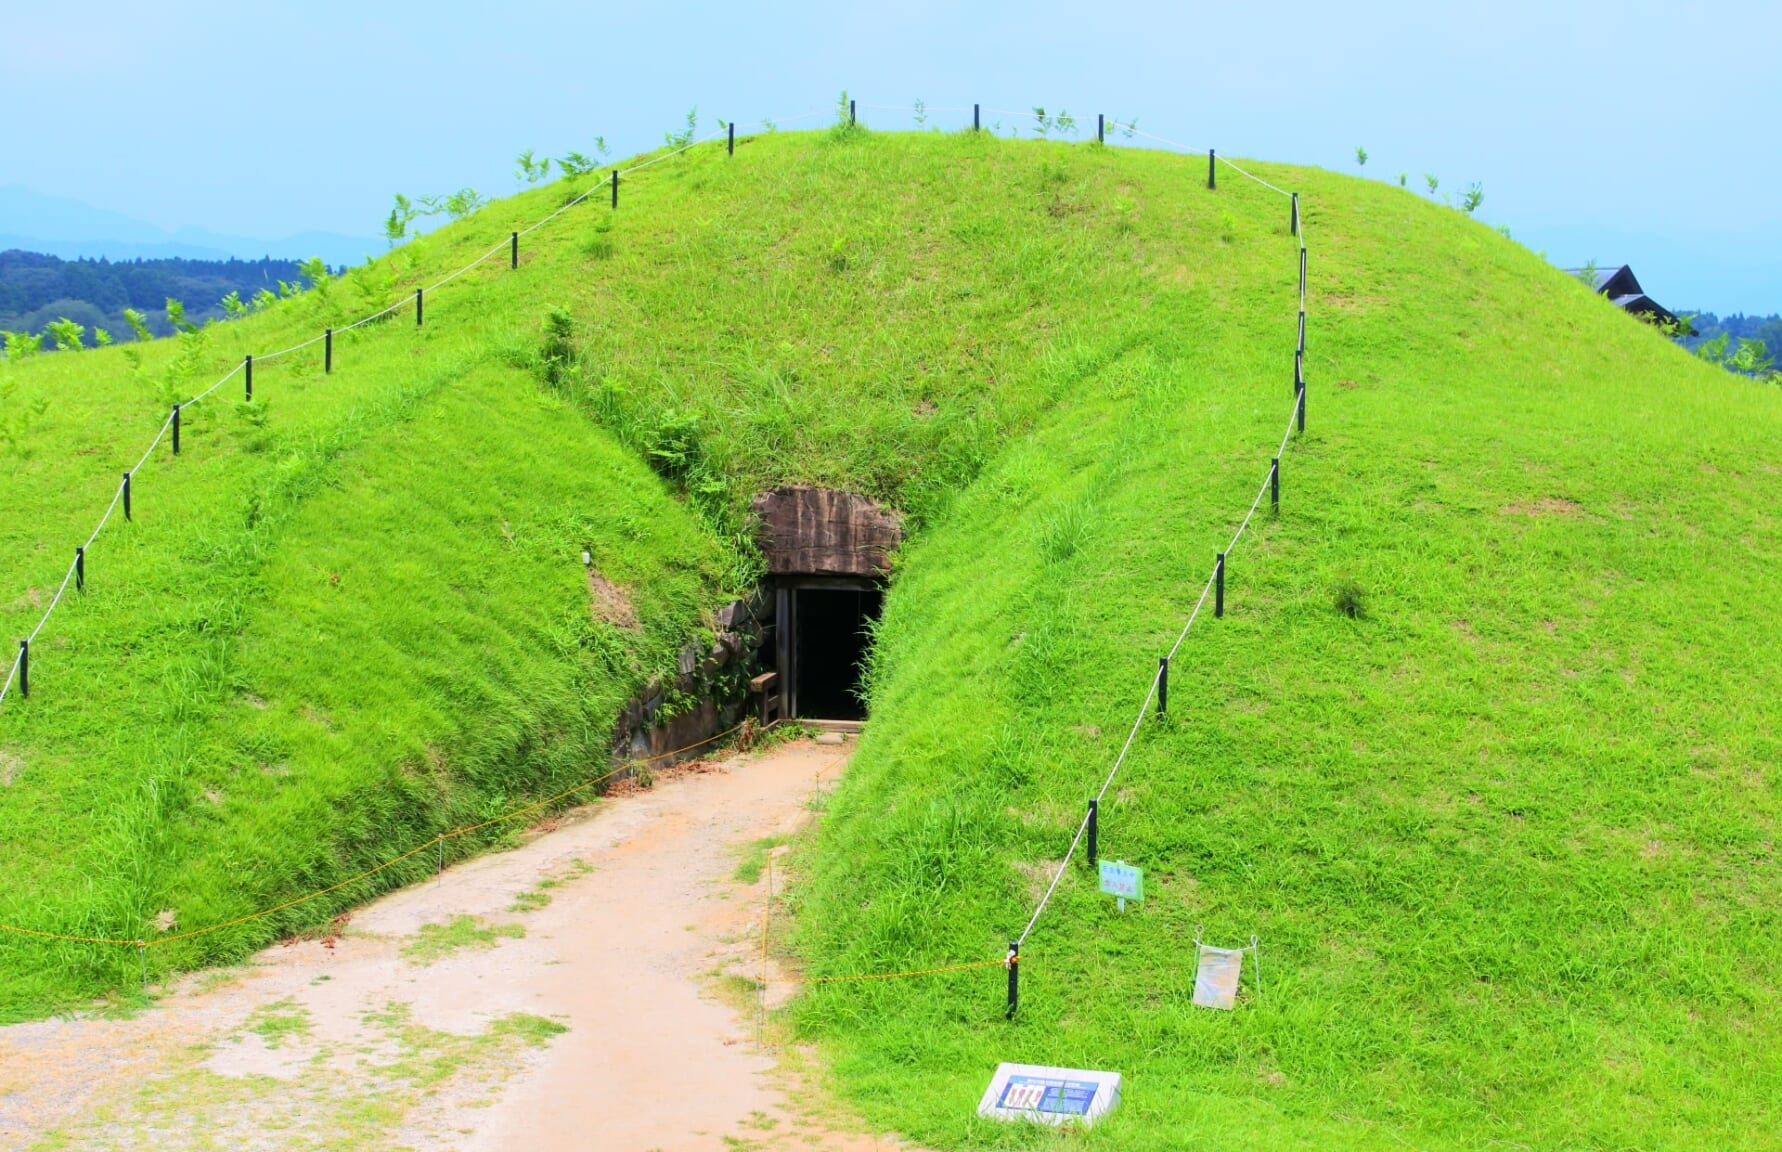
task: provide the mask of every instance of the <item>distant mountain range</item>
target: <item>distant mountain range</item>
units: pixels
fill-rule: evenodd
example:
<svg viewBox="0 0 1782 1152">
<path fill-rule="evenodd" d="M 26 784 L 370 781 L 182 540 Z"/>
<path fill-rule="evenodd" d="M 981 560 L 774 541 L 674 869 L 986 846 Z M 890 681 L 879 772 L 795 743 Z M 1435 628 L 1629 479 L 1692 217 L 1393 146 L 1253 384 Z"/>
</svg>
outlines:
<svg viewBox="0 0 1782 1152">
<path fill-rule="evenodd" d="M 171 231 L 114 211 L 98 208 L 71 198 L 45 195 L 19 186 L 0 186 L 0 250 L 14 249 L 52 255 L 71 260 L 80 258 L 120 260 L 183 258 L 209 261 L 258 260 L 267 256 L 289 259 L 320 257 L 331 266 L 358 264 L 387 247 L 381 239 L 310 230 L 278 239 L 233 236 L 190 226 Z"/>
</svg>

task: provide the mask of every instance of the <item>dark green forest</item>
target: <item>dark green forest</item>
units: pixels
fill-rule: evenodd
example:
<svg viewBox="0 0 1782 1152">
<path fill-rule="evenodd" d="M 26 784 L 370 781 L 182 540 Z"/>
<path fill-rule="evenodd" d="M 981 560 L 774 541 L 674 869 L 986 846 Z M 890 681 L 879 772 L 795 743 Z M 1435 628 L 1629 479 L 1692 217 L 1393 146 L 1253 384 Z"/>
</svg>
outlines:
<svg viewBox="0 0 1782 1152">
<path fill-rule="evenodd" d="M 48 323 L 67 317 L 88 329 L 103 328 L 122 341 L 131 338 L 132 329 L 124 317 L 124 309 L 133 308 L 147 315 L 148 327 L 158 336 L 172 333 L 164 309 L 167 298 L 183 301 L 188 319 L 197 323 L 224 316 L 223 298 L 234 291 L 243 302 L 264 290 L 277 293 L 281 280 L 294 284 L 302 282 L 298 261 L 280 259 L 209 261 L 175 258 L 111 262 L 104 259 L 71 261 L 38 253 L 12 250 L 0 252 L 0 330 L 40 334 Z"/>
<path fill-rule="evenodd" d="M 1753 315 L 1735 314 L 1721 318 L 1710 311 L 1692 314 L 1691 325 L 1693 333 L 1682 338 L 1682 343 L 1693 351 L 1697 346 L 1727 334 L 1735 344 L 1741 339 L 1762 341 L 1772 356 L 1782 353 L 1782 315 Z"/>
</svg>

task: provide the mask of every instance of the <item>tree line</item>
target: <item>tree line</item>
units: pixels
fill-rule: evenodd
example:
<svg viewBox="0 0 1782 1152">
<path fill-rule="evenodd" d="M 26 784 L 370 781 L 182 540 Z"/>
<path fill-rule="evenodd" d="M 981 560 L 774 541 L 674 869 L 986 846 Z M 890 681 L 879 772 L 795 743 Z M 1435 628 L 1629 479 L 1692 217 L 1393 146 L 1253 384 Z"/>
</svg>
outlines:
<svg viewBox="0 0 1782 1152">
<path fill-rule="evenodd" d="M 121 334 L 133 330 L 125 316 L 126 308 L 145 315 L 154 336 L 170 335 L 175 327 L 162 313 L 167 299 L 187 300 L 187 318 L 196 323 L 225 318 L 225 297 L 247 300 L 262 291 L 278 292 L 280 283 L 299 284 L 303 276 L 299 261 L 267 258 L 252 260 L 141 259 L 115 262 L 104 259 L 66 260 L 47 254 L 11 250 L 0 252 L 0 330 L 41 336 L 58 320 L 71 320 L 89 329 L 104 329 Z"/>
</svg>

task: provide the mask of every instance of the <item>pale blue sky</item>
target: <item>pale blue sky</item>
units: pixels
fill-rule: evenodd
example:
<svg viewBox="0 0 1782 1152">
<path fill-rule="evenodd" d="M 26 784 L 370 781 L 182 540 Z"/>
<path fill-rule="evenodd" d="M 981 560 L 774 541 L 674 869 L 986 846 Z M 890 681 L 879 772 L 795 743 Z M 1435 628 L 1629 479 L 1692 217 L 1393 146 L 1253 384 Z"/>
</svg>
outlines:
<svg viewBox="0 0 1782 1152">
<path fill-rule="evenodd" d="M 1078 115 L 1138 116 L 1142 128 L 1233 154 L 1314 163 L 1353 173 L 1355 145 L 1370 149 L 1369 175 L 1438 173 L 1447 188 L 1481 180 L 1487 193 L 1481 215 L 1561 262 L 1632 262 L 1651 294 L 1673 307 L 1782 311 L 1782 5 L 1772 0 L 1676 5 L 1641 0 L 1337 5 L 1286 0 L 1208 4 L 1020 3 L 846 5 L 427 3 L 186 4 L 154 7 L 90 0 L 75 21 L 46 4 L 17 5 L 7 16 L 0 103 L 10 111 L 0 182 L 73 197 L 158 224 L 269 238 L 314 229 L 374 236 L 393 191 L 512 190 L 513 155 L 529 146 L 557 155 L 603 134 L 620 153 L 652 145 L 696 103 L 704 118 L 778 116 L 826 106 L 844 86 L 866 102 L 1066 107 Z"/>
</svg>

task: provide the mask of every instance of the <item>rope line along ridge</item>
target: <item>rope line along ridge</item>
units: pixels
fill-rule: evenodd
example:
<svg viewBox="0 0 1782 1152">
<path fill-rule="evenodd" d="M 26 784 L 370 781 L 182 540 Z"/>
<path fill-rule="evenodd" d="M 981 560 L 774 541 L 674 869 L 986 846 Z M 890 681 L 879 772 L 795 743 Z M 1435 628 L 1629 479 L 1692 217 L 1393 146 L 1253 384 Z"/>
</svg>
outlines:
<svg viewBox="0 0 1782 1152">
<path fill-rule="evenodd" d="M 724 138 L 725 133 L 715 133 L 689 142 L 668 152 L 614 171 L 621 176 L 650 167 L 705 143 L 711 143 Z M 479 266 L 510 246 L 511 237 L 421 290 L 432 292 Z M 606 184 L 597 180 L 593 185 L 566 204 L 520 231 L 518 235 L 528 235 L 586 199 Z M 407 306 L 414 297 L 406 292 L 398 301 L 332 332 L 337 335 L 352 331 Z M 56 609 L 74 571 L 72 562 L 57 594 L 45 609 L 26 638 L 26 643 L 34 643 Z M 244 370 L 244 362 L 237 362 L 230 370 L 201 392 L 177 405 L 182 411 L 201 402 Z M 25 658 L 24 649 L 16 650 L 4 681 L 0 683 L 0 704 L 6 700 L 19 676 Z M 173 418 L 169 414 L 148 447 L 128 473 L 133 478 L 146 464 L 165 437 Z M 275 352 L 253 355 L 257 363 L 264 364 L 324 341 L 325 336 L 315 336 Z M 81 548 L 90 549 L 106 525 L 123 491 L 121 483 L 110 504 Z M 777 121 L 763 120 L 752 122 L 750 126 L 795 122 L 821 113 L 808 111 Z"/>
<path fill-rule="evenodd" d="M 1172 662 L 1221 576 L 1225 559 L 1232 553 L 1245 534 L 1277 476 L 1275 463 L 1284 455 L 1297 423 L 1303 419 L 1305 387 L 1303 377 L 1296 380 L 1296 392 L 1285 430 L 1256 495 L 1207 578 L 1166 659 Z M 1161 666 L 1154 674 L 1126 738 L 1094 799 L 1099 807 L 1125 761 L 1157 695 L 1164 672 Z M 1043 915 L 1089 826 L 1092 815 L 1086 812 L 1079 822 L 1065 854 L 1014 945 L 1023 946 Z M 1308 250 L 1304 215 L 1296 211 L 1295 252 L 1301 264 L 1297 292 L 1298 312 L 1302 322 L 1306 313 L 1306 286 L 1303 261 Z M 1272 191 L 1293 199 L 1293 195 L 1219 156 L 1216 160 Z M 1134 129 L 1136 135 L 1188 152 L 1181 144 Z"/>
</svg>

